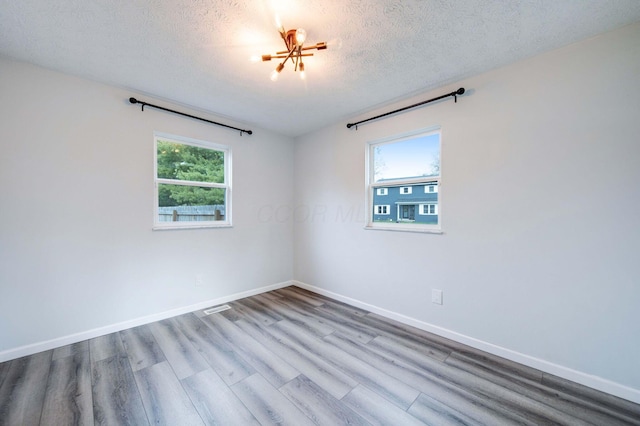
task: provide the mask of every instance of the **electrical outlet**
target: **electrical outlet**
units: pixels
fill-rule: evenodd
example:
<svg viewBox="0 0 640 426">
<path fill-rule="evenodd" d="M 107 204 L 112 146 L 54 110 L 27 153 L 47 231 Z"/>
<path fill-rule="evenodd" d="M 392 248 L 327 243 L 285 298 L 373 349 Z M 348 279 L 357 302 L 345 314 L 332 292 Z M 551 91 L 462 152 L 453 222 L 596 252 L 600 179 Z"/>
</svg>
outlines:
<svg viewBox="0 0 640 426">
<path fill-rule="evenodd" d="M 442 305 L 443 303 L 443 291 L 438 289 L 432 289 L 432 303 Z"/>
<path fill-rule="evenodd" d="M 202 274 L 196 274 L 195 279 L 195 286 L 198 287 L 202 287 L 204 283 L 204 275 Z"/>
</svg>

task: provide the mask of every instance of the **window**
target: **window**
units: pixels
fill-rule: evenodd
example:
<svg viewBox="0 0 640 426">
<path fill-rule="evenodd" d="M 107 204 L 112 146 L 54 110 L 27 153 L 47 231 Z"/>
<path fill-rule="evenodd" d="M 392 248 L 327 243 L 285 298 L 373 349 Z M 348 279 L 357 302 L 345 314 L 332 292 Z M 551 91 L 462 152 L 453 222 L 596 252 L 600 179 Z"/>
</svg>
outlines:
<svg viewBox="0 0 640 426">
<path fill-rule="evenodd" d="M 208 142 L 157 133 L 154 136 L 155 158 L 155 210 L 154 229 L 217 227 L 231 226 L 231 152 L 229 147 Z"/>
<path fill-rule="evenodd" d="M 366 229 L 396 230 L 441 233 L 439 209 L 440 201 L 440 157 L 441 135 L 440 130 L 436 128 L 411 133 L 383 140 L 367 143 L 367 207 L 368 215 Z M 380 198 L 384 192 L 385 198 Z"/>
<path fill-rule="evenodd" d="M 377 205 L 374 207 L 374 211 L 376 215 L 389 215 L 390 207 L 389 205 Z"/>
<path fill-rule="evenodd" d="M 421 207 L 420 214 L 425 215 L 437 215 L 437 204 L 422 204 Z"/>
</svg>

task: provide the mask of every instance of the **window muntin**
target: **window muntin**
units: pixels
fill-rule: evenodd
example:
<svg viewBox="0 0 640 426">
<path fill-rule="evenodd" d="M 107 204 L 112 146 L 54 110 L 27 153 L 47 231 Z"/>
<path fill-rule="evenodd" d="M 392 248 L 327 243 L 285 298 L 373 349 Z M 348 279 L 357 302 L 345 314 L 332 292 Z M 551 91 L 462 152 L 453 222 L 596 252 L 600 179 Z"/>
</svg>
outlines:
<svg viewBox="0 0 640 426">
<path fill-rule="evenodd" d="M 440 187 L 440 146 L 441 134 L 439 129 L 431 129 L 369 143 L 367 147 L 367 209 L 369 213 L 366 228 L 371 229 L 400 230 L 422 232 L 440 232 Z M 391 206 L 389 215 L 382 215 L 379 210 L 381 189 L 385 189 L 384 203 Z"/>
<path fill-rule="evenodd" d="M 226 146 L 175 136 L 156 133 L 154 137 L 155 159 L 155 200 L 154 229 L 217 227 L 231 226 L 231 187 L 230 183 L 231 157 L 230 149 Z"/>
</svg>

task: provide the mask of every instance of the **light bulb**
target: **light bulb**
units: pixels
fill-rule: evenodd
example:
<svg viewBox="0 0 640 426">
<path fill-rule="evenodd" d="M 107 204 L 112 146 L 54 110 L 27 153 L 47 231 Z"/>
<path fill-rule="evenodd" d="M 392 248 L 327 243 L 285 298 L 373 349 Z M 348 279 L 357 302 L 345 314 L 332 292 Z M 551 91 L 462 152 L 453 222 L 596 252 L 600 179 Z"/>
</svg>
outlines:
<svg viewBox="0 0 640 426">
<path fill-rule="evenodd" d="M 302 45 L 306 39 L 306 32 L 304 29 L 300 28 L 296 30 L 296 41 L 298 45 Z"/>
<path fill-rule="evenodd" d="M 283 31 L 283 27 L 280 19 L 278 15 L 276 13 L 275 19 L 275 23 L 278 30 L 279 31 Z"/>
<path fill-rule="evenodd" d="M 300 62 L 299 66 L 300 74 L 300 78 L 303 80 L 305 80 L 306 76 L 304 64 L 303 62 Z"/>
<path fill-rule="evenodd" d="M 271 73 L 270 77 L 271 81 L 273 81 L 274 82 L 278 80 L 279 75 L 278 71 L 274 70 Z"/>
</svg>

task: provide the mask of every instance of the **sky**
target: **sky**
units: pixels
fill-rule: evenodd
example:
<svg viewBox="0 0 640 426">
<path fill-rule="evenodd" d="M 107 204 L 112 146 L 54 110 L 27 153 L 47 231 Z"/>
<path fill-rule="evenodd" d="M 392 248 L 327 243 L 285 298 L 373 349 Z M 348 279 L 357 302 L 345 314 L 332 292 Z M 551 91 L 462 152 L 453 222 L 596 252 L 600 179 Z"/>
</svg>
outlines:
<svg viewBox="0 0 640 426">
<path fill-rule="evenodd" d="M 404 178 L 417 176 L 439 174 L 439 170 L 433 170 L 433 163 L 439 164 L 440 150 L 440 133 L 432 133 L 434 134 L 425 135 L 414 138 L 392 143 L 377 145 L 374 151 L 374 167 L 376 172 L 375 180 Z"/>
</svg>

